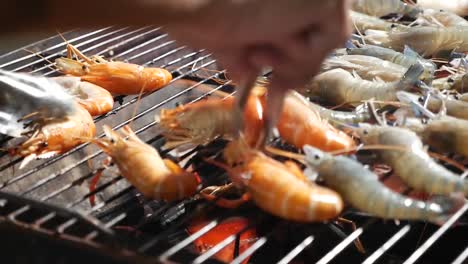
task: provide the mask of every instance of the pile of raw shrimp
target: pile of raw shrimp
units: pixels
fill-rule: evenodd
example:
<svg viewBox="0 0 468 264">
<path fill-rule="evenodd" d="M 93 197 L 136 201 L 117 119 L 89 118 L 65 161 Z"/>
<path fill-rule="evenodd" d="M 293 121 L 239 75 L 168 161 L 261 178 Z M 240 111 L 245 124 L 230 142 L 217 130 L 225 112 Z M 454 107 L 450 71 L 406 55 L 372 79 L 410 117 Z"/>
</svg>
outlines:
<svg viewBox="0 0 468 264">
<path fill-rule="evenodd" d="M 108 61 L 98 56 L 88 57 L 69 44 L 69 57 L 56 60 L 58 71 L 68 75 L 55 79 L 76 96 L 78 112 L 64 121 L 45 121 L 32 132 L 24 143 L 9 151 L 28 160 L 63 153 L 84 142 L 90 142 L 103 149 L 125 178 L 148 198 L 172 201 L 196 196 L 226 207 L 235 207 L 250 200 L 262 210 L 285 219 L 303 222 L 335 220 L 348 205 L 371 215 L 387 219 L 418 220 L 441 224 L 465 204 L 465 197 L 468 193 L 468 182 L 464 176 L 464 160 L 468 153 L 468 97 L 464 93 L 466 70 L 465 54 L 468 50 L 468 21 L 451 11 L 468 12 L 463 8 L 442 10 L 445 1 L 420 1 L 416 4 L 392 0 L 356 0 L 353 5 L 352 18 L 356 33 L 345 48 L 337 49 L 323 63 L 321 72 L 305 87 L 288 93 L 276 129 L 279 140 L 295 148 L 294 152 L 269 145 L 261 146 L 264 107 L 268 92 L 268 82 L 261 80 L 251 92 L 244 114 L 245 125 L 241 135 L 237 134 L 234 97 L 211 98 L 171 109 L 164 109 L 155 117 L 169 148 L 203 145 L 222 137 L 230 142 L 223 150 L 222 160 L 206 157 L 207 161 L 227 171 L 231 182 L 223 186 L 209 186 L 191 169 L 184 169 L 172 161 L 161 157 L 157 150 L 144 142 L 127 126 L 118 132 L 104 125 L 105 138 L 95 138 L 95 126 L 91 116 L 104 114 L 112 109 L 113 101 L 112 94 L 135 94 L 157 90 L 168 84 L 172 78 L 170 72 L 160 68 L 147 68 L 123 62 Z M 379 178 L 384 173 L 395 175 L 402 182 L 398 187 L 385 185 Z M 223 193 L 234 190 L 241 194 L 237 200 L 223 198 Z M 401 194 L 401 184 L 424 195 Z M 361 157 L 361 151 L 373 154 L 364 161 Z"/>
</svg>

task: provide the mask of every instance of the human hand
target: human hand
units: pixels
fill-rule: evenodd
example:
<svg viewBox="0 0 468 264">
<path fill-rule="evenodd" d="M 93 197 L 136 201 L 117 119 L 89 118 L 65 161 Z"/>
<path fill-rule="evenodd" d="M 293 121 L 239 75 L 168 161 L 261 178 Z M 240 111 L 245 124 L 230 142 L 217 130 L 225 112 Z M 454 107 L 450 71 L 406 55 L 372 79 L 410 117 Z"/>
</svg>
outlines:
<svg viewBox="0 0 468 264">
<path fill-rule="evenodd" d="M 350 0 L 236 0 L 200 0 L 192 15 L 178 23 L 169 25 L 169 32 L 178 40 L 195 47 L 206 48 L 213 52 L 220 63 L 227 68 L 230 77 L 237 82 L 254 77 L 262 67 L 269 66 L 274 69 L 274 74 L 269 91 L 267 110 L 273 120 L 277 118 L 281 110 L 284 96 L 287 90 L 301 87 L 309 81 L 318 71 L 323 60 L 331 50 L 345 42 L 349 35 L 351 28 L 348 13 Z"/>
</svg>

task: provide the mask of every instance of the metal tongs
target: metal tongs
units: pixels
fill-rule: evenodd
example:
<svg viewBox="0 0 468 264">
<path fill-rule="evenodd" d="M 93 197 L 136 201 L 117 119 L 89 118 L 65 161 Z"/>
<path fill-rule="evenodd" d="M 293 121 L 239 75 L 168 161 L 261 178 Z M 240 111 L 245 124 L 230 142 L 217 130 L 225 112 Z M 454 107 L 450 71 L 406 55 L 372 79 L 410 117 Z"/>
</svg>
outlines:
<svg viewBox="0 0 468 264">
<path fill-rule="evenodd" d="M 252 90 L 257 82 L 257 76 L 242 79 L 237 89 L 238 96 L 237 94 L 236 99 L 236 106 L 234 111 L 235 117 L 234 119 L 236 123 L 237 131 L 237 136 L 241 136 L 244 130 L 244 114 L 248 99 Z M 267 109 L 269 105 L 267 101 L 267 108 L 265 112 L 265 116 L 264 121 L 263 130 L 257 143 L 257 148 L 263 148 L 267 142 L 269 138 L 274 125 L 273 121 L 277 119 L 274 115 L 277 111 L 269 111 L 272 109 Z"/>
<path fill-rule="evenodd" d="M 35 76 L 29 74 L 8 72 L 0 69 L 0 133 L 14 137 L 20 137 L 23 133 L 27 132 L 27 128 L 38 122 L 54 119 L 60 120 L 65 118 L 73 113 L 76 109 L 76 104 L 73 97 L 64 90 L 61 85 L 48 78 Z"/>
</svg>

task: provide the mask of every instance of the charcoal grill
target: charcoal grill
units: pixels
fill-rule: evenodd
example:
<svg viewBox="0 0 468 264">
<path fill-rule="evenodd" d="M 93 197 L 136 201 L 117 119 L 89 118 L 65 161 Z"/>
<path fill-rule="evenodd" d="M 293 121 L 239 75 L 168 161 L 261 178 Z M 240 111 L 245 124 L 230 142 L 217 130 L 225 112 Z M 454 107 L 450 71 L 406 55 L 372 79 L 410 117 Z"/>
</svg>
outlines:
<svg viewBox="0 0 468 264">
<path fill-rule="evenodd" d="M 262 212 L 251 205 L 235 210 L 219 209 L 211 203 L 192 198 L 174 203 L 146 200 L 115 171 L 107 171 L 96 189 L 90 193 L 88 183 L 105 157 L 95 146 L 84 144 L 62 155 L 46 160 L 33 161 L 22 170 L 18 169 L 21 159 L 9 157 L 6 152 L 0 152 L 0 227 L 6 235 L 1 237 L 3 248 L 13 248 L 21 242 L 21 250 L 6 250 L 7 256 L 27 254 L 26 247 L 36 257 L 27 259 L 27 263 L 49 263 L 62 260 L 45 258 L 58 253 L 50 248 L 61 248 L 77 259 L 85 259 L 107 263 L 188 263 L 219 263 L 212 256 L 232 241 L 239 245 L 240 233 L 234 234 L 201 255 L 194 250 L 192 242 L 231 216 L 249 216 L 259 233 L 258 239 L 242 254 L 235 250 L 232 263 L 241 263 L 250 256 L 250 263 L 406 263 L 465 263 L 468 256 L 468 229 L 466 225 L 468 205 L 464 207 L 444 225 L 440 227 L 418 222 L 383 221 L 350 209 L 342 216 L 357 223 L 357 229 L 335 223 L 301 224 L 284 221 Z M 163 155 L 186 165 L 192 164 L 203 178 L 205 184 L 226 184 L 227 178 L 223 173 L 198 159 L 199 153 L 216 155 L 216 151 L 223 142 L 215 142 L 209 145 L 179 152 L 161 148 L 164 142 L 154 116 L 161 109 L 196 101 L 210 95 L 233 94 L 234 90 L 229 81 L 222 84 L 212 80 L 224 78 L 225 71 L 219 68 L 209 52 L 178 45 L 160 27 L 126 28 L 107 27 L 93 30 L 72 30 L 61 35 L 85 53 L 150 66 L 165 67 L 173 73 L 174 79 L 170 86 L 143 96 L 140 102 L 136 96 L 118 96 L 112 112 L 94 119 L 99 130 L 105 123 L 118 129 L 129 123 L 142 139 L 161 151 Z M 58 75 L 50 61 L 65 54 L 65 44 L 60 36 L 55 36 L 0 56 L 0 68 L 13 71 L 29 72 L 49 76 Z M 201 214 L 210 216 L 211 222 L 198 232 L 188 235 L 184 228 L 194 217 Z M 33 250 L 39 246 L 15 238 L 30 237 L 51 246 L 45 250 Z M 0 147 L 6 148 L 17 143 L 16 139 L 0 137 Z M 358 252 L 352 243 L 359 237 L 367 250 L 365 254 Z M 97 202 L 92 206 L 88 200 L 93 194 Z M 13 258 L 18 264 L 22 258 Z M 46 251 L 54 252 L 47 256 Z"/>
</svg>

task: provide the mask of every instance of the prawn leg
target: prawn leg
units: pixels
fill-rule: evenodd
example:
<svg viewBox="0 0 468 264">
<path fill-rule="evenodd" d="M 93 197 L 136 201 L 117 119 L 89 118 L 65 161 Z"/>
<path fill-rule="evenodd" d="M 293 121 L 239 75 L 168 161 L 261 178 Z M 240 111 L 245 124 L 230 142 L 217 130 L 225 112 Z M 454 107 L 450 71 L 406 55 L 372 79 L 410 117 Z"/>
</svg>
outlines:
<svg viewBox="0 0 468 264">
<path fill-rule="evenodd" d="M 353 232 L 357 230 L 357 227 L 354 221 L 341 217 L 340 216 L 337 220 L 337 222 L 345 224 L 350 225 L 353 231 Z M 365 248 L 362 243 L 362 242 L 359 237 L 354 240 L 354 244 L 356 248 L 360 253 L 365 254 L 366 252 Z"/>
<path fill-rule="evenodd" d="M 216 205 L 223 208 L 234 209 L 239 207 L 246 202 L 250 201 L 250 196 L 245 192 L 240 198 L 236 199 L 227 199 L 220 197 L 223 194 L 231 191 L 236 189 L 232 182 L 226 185 L 220 186 L 213 186 L 207 187 L 200 192 L 200 196 L 206 200 L 215 202 Z"/>
</svg>

